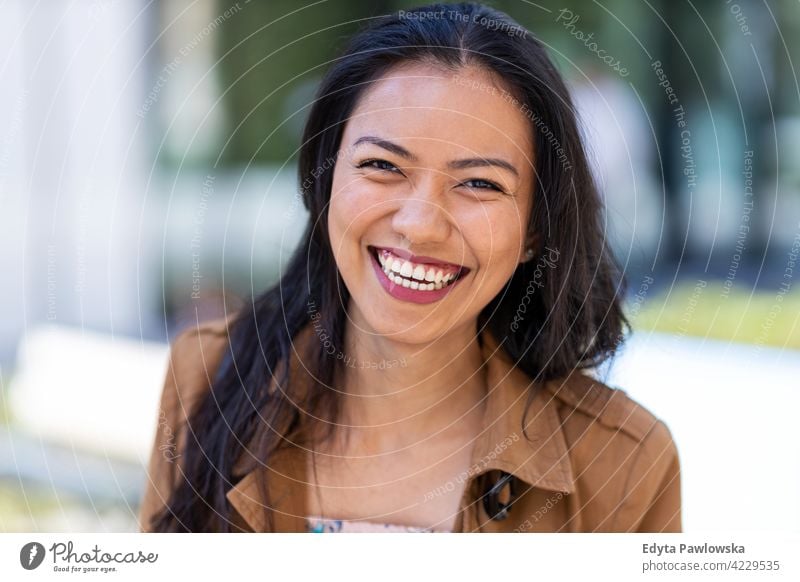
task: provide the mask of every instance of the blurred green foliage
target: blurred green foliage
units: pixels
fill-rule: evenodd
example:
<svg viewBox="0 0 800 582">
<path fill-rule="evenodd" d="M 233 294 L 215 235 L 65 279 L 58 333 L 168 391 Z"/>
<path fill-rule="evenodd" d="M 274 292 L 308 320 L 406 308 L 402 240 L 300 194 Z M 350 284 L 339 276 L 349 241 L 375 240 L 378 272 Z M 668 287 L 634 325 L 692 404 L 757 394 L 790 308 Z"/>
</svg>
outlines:
<svg viewBox="0 0 800 582">
<path fill-rule="evenodd" d="M 226 162 L 247 163 L 253 158 L 260 162 L 282 162 L 294 155 L 298 145 L 306 107 L 310 102 L 317 84 L 327 64 L 364 19 L 390 9 L 381 2 L 340 2 L 302 3 L 291 0 L 271 0 L 267 2 L 254 2 L 220 29 L 219 53 L 223 60 L 222 83 L 227 91 L 225 104 L 231 120 L 232 139 L 223 157 Z M 220 2 L 220 12 L 228 3 Z"/>
</svg>

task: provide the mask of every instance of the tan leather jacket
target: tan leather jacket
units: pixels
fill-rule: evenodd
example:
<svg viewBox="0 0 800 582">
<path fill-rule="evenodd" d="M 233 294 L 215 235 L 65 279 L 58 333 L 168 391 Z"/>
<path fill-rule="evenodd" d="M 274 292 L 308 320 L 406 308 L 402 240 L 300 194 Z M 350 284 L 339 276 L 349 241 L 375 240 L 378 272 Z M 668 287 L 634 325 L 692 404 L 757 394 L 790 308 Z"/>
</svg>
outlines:
<svg viewBox="0 0 800 582">
<path fill-rule="evenodd" d="M 487 330 L 482 335 L 489 390 L 483 432 L 477 439 L 456 524 L 455 532 L 681 532 L 680 470 L 677 450 L 666 425 L 619 390 L 614 390 L 578 372 L 563 380 L 547 383 L 537 392 L 528 415 L 527 439 L 521 433 L 521 420 L 531 379 L 515 365 Z M 186 417 L 204 394 L 228 344 L 226 320 L 215 320 L 182 332 L 172 344 L 169 369 L 160 403 L 159 420 L 149 464 L 149 475 L 139 514 L 141 531 L 151 531 L 151 518 L 166 502 L 179 474 L 182 449 L 186 441 Z M 275 512 L 275 532 L 305 532 L 306 456 L 303 450 L 293 446 L 272 459 L 269 486 Z M 267 532 L 255 475 L 269 468 L 239 460 L 234 467 L 235 485 L 226 493 L 232 507 L 233 530 Z M 484 491 L 479 490 L 477 476 L 492 470 L 490 483 L 507 473 L 514 476 L 514 500 L 503 520 L 489 518 Z M 317 339 L 307 326 L 294 342 L 301 347 Z M 494 498 L 509 500 L 510 482 Z"/>
</svg>

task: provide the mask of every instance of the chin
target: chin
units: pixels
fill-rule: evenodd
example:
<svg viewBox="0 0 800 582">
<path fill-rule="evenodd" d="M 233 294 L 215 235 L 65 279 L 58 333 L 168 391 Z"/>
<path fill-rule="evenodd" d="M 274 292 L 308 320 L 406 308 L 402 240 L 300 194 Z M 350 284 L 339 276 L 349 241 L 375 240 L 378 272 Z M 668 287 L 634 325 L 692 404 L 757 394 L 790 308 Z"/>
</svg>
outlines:
<svg viewBox="0 0 800 582">
<path fill-rule="evenodd" d="M 393 316 L 388 320 L 374 312 L 368 319 L 367 323 L 369 327 L 364 331 L 374 333 L 394 342 L 416 345 L 423 345 L 434 341 L 441 337 L 447 330 L 447 324 L 439 322 L 438 316 L 431 316 L 423 321 L 418 318 L 409 319 Z"/>
<path fill-rule="evenodd" d="M 370 318 L 370 322 L 375 324 L 374 331 L 392 341 L 413 345 L 426 345 L 450 336 L 460 336 L 464 333 L 477 333 L 477 323 L 478 313 L 472 315 L 472 311 L 454 313 L 450 311 L 446 314 L 443 309 L 442 313 L 436 313 L 423 321 L 418 318 L 411 320 L 405 320 L 393 317 L 390 322 L 376 314 Z"/>
</svg>

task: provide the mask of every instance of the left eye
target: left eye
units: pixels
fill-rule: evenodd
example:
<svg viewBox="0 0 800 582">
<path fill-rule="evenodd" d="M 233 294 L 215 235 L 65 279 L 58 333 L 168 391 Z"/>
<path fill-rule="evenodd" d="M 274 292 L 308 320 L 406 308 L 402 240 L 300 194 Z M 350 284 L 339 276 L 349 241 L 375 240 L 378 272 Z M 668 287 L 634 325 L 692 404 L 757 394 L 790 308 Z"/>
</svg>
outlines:
<svg viewBox="0 0 800 582">
<path fill-rule="evenodd" d="M 391 163 L 385 160 L 379 159 L 369 159 L 362 162 L 355 167 L 359 168 L 359 169 L 367 167 L 379 170 L 391 172 L 395 172 L 399 173 L 398 168 Z"/>
<path fill-rule="evenodd" d="M 479 179 L 475 179 L 464 182 L 463 184 L 471 188 L 478 189 L 485 189 L 494 190 L 500 192 L 504 191 L 496 184 L 487 180 Z"/>
</svg>

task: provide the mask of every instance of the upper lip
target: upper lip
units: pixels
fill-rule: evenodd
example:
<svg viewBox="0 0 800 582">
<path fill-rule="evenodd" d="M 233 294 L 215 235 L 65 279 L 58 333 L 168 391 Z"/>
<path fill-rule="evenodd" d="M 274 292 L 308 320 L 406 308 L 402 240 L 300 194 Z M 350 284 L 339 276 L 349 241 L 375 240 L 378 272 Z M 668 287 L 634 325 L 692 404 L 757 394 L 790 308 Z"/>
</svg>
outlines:
<svg viewBox="0 0 800 582">
<path fill-rule="evenodd" d="M 466 274 L 469 270 L 468 267 L 458 264 L 449 262 L 438 258 L 421 255 L 416 255 L 406 250 L 392 247 L 371 246 L 372 249 L 379 250 L 385 250 L 390 252 L 394 255 L 414 263 L 434 265 L 448 267 L 459 270 Z"/>
</svg>

